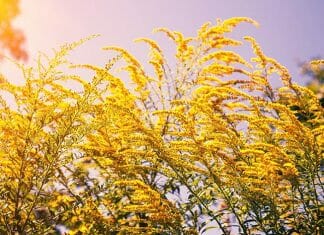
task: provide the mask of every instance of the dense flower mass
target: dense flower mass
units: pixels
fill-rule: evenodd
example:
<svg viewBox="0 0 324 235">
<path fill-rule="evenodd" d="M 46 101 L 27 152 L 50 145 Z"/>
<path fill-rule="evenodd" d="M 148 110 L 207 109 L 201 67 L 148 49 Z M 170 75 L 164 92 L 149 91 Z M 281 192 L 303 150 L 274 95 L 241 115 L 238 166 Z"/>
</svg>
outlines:
<svg viewBox="0 0 324 235">
<path fill-rule="evenodd" d="M 125 49 L 113 46 L 103 48 L 117 54 L 103 67 L 91 65 L 70 65 L 64 56 L 88 39 L 63 46 L 54 57 L 45 61 L 40 57 L 35 68 L 20 66 L 26 82 L 22 85 L 13 85 L 2 76 L 0 84 L 1 93 L 0 148 L 0 234 L 50 234 L 64 230 L 67 234 L 202 234 L 211 229 L 217 234 L 320 234 L 320 229 L 323 225 L 322 215 L 323 191 L 321 166 L 324 146 L 323 108 L 315 94 L 306 88 L 293 83 L 288 70 L 278 62 L 264 54 L 254 38 L 247 36 L 244 42 L 229 38 L 229 34 L 242 22 L 258 24 L 250 18 L 239 17 L 204 24 L 193 37 L 185 37 L 182 33 L 159 27 L 155 32 L 164 33 L 175 45 L 175 63 L 169 63 L 158 43 L 143 37 L 135 41 L 149 44 L 149 61 L 153 68 L 146 70 L 138 60 Z M 255 56 L 248 61 L 234 51 L 244 43 L 250 44 Z M 90 80 L 65 72 L 64 65 L 76 70 L 85 69 L 93 71 L 94 75 Z M 282 85 L 275 89 L 269 79 L 279 79 Z M 322 66 L 323 60 L 312 61 L 312 66 Z M 129 79 L 132 84 L 126 84 L 124 79 Z M 10 103 L 5 97 L 12 97 Z M 129 78 L 124 78 L 125 71 Z"/>
</svg>

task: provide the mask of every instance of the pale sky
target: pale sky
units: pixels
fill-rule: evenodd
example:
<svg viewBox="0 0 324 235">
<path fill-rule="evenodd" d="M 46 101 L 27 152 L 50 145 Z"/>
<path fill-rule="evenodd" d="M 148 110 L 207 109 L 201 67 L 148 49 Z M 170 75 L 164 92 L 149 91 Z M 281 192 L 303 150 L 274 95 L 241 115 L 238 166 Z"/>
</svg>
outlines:
<svg viewBox="0 0 324 235">
<path fill-rule="evenodd" d="M 238 39 L 247 34 L 255 37 L 266 54 L 274 58 L 287 67 L 293 76 L 294 80 L 300 83 L 304 81 L 299 73 L 298 62 L 307 60 L 315 56 L 323 56 L 324 50 L 323 37 L 324 21 L 323 17 L 324 7 L 324 0 L 186 0 L 60 0 L 21 0 L 21 15 L 16 19 L 15 24 L 24 31 L 27 41 L 26 45 L 29 55 L 29 64 L 35 59 L 38 51 L 50 53 L 52 48 L 57 48 L 64 43 L 75 41 L 92 34 L 101 34 L 102 36 L 87 43 L 75 52 L 71 58 L 74 63 L 104 64 L 109 57 L 106 51 L 101 51 L 102 46 L 115 45 L 125 47 L 141 58 L 145 56 L 147 51 L 145 46 L 133 43 L 133 39 L 144 36 L 151 37 L 153 27 L 167 27 L 182 32 L 187 36 L 193 35 L 201 24 L 207 21 L 214 22 L 216 18 L 224 19 L 236 16 L 246 16 L 257 20 L 260 24 L 259 29 L 249 25 L 238 26 L 235 35 Z M 16 74 L 12 73 L 11 67 L 5 62 L 0 64 L 0 71 L 10 76 L 10 79 L 15 80 Z M 249 56 L 246 50 L 242 50 L 243 56 Z"/>
</svg>

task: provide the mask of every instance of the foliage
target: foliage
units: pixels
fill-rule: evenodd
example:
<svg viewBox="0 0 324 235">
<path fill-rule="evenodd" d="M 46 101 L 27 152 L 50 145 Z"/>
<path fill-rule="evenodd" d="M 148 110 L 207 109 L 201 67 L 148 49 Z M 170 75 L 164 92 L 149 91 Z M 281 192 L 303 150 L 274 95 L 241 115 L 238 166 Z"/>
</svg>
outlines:
<svg viewBox="0 0 324 235">
<path fill-rule="evenodd" d="M 0 49 L 4 52 L 0 52 L 0 60 L 6 50 L 8 50 L 13 57 L 17 59 L 21 59 L 26 60 L 27 58 L 27 53 L 23 48 L 23 44 L 25 40 L 23 33 L 18 29 L 14 28 L 12 24 L 12 20 L 19 14 L 19 0 L 0 0 Z"/>
<path fill-rule="evenodd" d="M 23 85 L 13 85 L 3 77 L 0 85 L 2 92 L 12 96 L 14 104 L 1 99 L 0 145 L 0 234 L 50 234 L 64 225 L 68 230 L 67 234 L 193 234 L 204 233 L 211 228 L 221 234 L 318 234 L 323 225 L 322 214 L 323 189 L 320 166 L 323 153 L 323 109 L 315 95 L 311 91 L 292 82 L 288 70 L 275 60 L 265 55 L 252 37 L 244 37 L 252 46 L 255 56 L 249 63 L 231 48 L 243 44 L 227 36 L 240 22 L 257 23 L 251 19 L 242 17 L 216 21 L 215 25 L 207 23 L 202 26 L 195 37 L 186 38 L 181 33 L 163 28 L 155 30 L 166 34 L 176 45 L 176 64 L 171 67 L 157 43 L 151 39 L 143 38 L 135 40 L 149 45 L 149 62 L 153 67 L 152 74 L 146 71 L 139 61 L 127 51 L 118 47 L 107 47 L 103 49 L 117 53 L 104 67 L 89 65 L 70 65 L 64 56 L 86 40 L 63 46 L 53 58 L 40 58 L 35 68 L 21 66 L 25 80 Z M 85 69 L 95 72 L 91 80 L 63 72 L 64 64 L 77 70 Z M 296 117 L 292 106 L 297 106 L 314 116 L 306 123 Z M 279 79 L 283 84 L 277 89 L 272 87 L 269 79 Z M 132 85 L 123 82 L 123 71 L 127 72 Z"/>
<path fill-rule="evenodd" d="M 309 63 L 304 63 L 302 66 L 302 74 L 307 75 L 312 79 L 307 83 L 307 87 L 313 91 L 317 96 L 317 97 L 320 101 L 322 106 L 324 106 L 324 67 L 323 63 L 319 62 L 322 60 L 318 60 L 316 59 Z"/>
</svg>

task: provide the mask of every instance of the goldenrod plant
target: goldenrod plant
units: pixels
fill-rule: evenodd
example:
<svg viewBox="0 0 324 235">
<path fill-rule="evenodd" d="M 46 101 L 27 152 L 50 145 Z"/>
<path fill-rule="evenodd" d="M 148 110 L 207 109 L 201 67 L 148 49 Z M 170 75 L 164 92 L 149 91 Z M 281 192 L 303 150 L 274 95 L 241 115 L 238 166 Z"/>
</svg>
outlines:
<svg viewBox="0 0 324 235">
<path fill-rule="evenodd" d="M 159 27 L 155 32 L 163 33 L 176 44 L 174 63 L 169 62 L 158 43 L 148 38 L 140 38 L 135 41 L 149 46 L 149 62 L 153 69 L 146 68 L 131 54 L 123 48 L 109 46 L 102 49 L 116 54 L 104 67 L 92 65 L 71 65 L 65 58 L 69 51 L 91 38 L 63 46 L 52 59 L 41 55 L 36 67 L 27 67 L 19 64 L 25 79 L 23 85 L 14 85 L 2 76 L 0 84 L 2 97 L 11 97 L 11 101 L 1 98 L 0 145 L 0 234 L 85 234 L 214 234 L 320 234 L 323 223 L 323 187 L 322 183 L 323 131 L 323 108 L 312 91 L 293 82 L 287 68 L 263 53 L 259 45 L 253 37 L 246 36 L 243 41 L 234 40 L 228 36 L 242 22 L 258 25 L 251 18 L 237 17 L 204 24 L 198 31 L 196 36 L 187 38 L 182 33 Z M 250 44 L 255 56 L 248 61 L 234 51 L 243 44 Z M 64 66 L 69 66 L 74 72 L 84 69 L 93 71 L 94 75 L 91 80 L 65 71 Z M 298 107 L 306 113 L 312 113 L 312 119 L 300 120 L 294 107 Z M 273 79 L 280 81 L 280 87 L 272 87 Z M 323 60 L 313 62 L 314 66 L 322 65 Z"/>
</svg>

